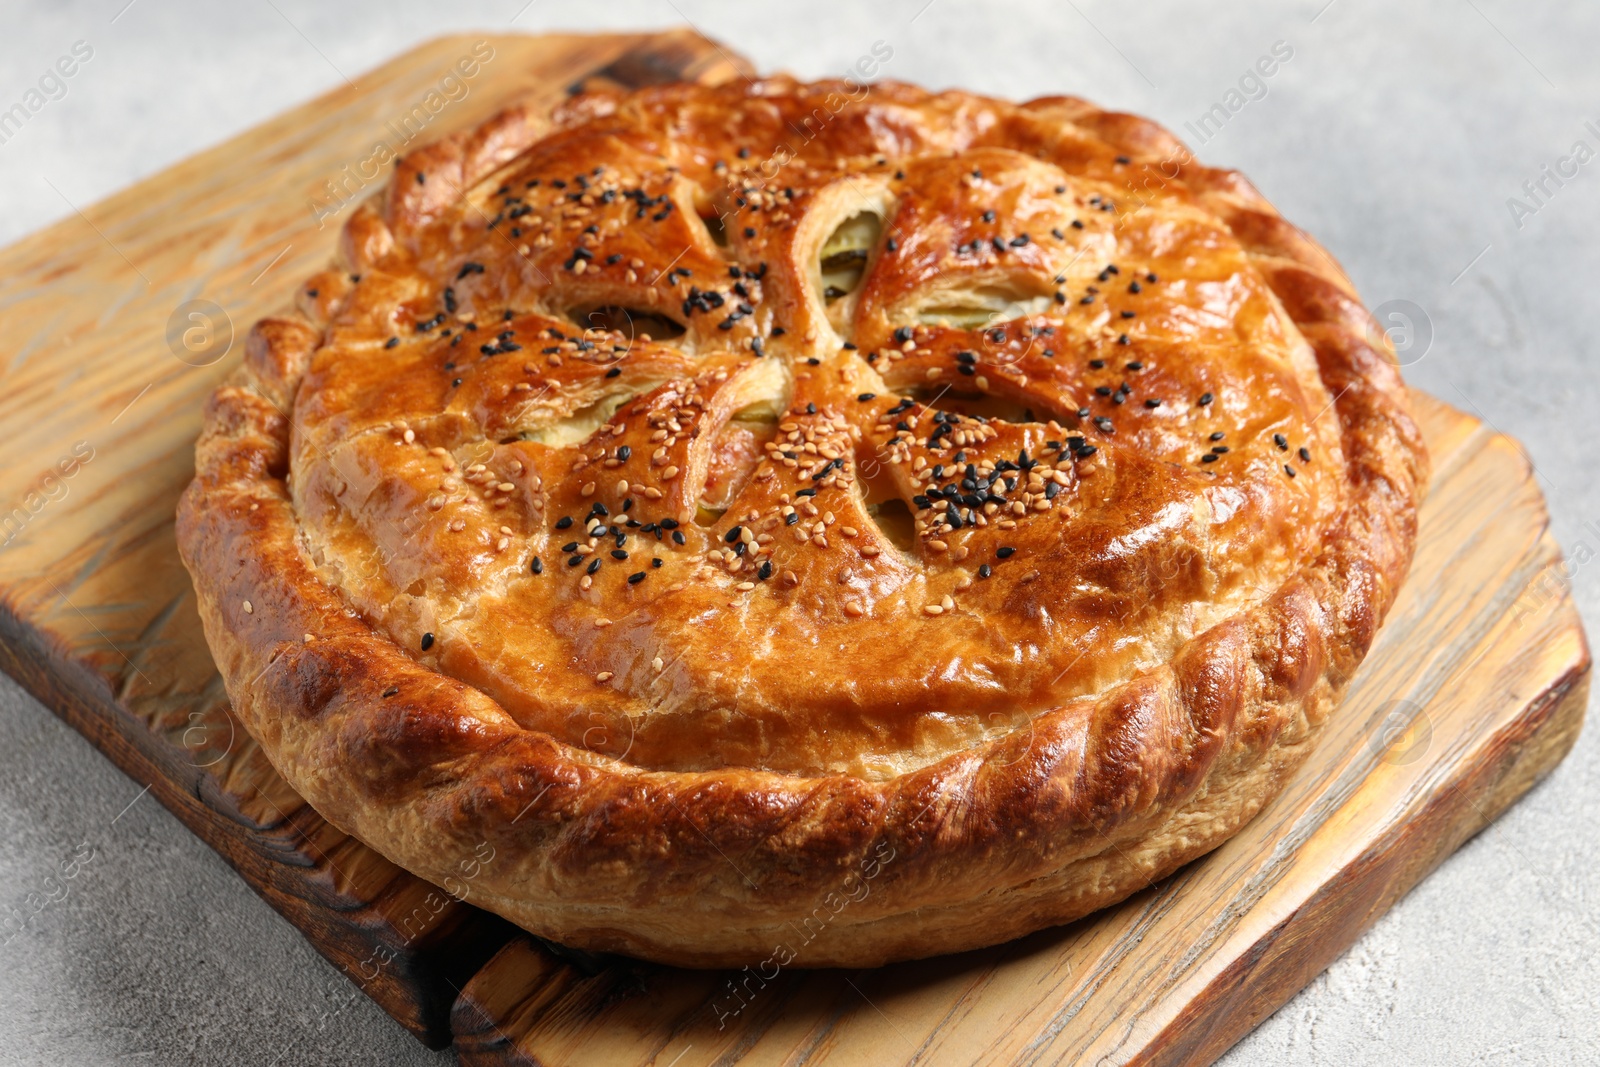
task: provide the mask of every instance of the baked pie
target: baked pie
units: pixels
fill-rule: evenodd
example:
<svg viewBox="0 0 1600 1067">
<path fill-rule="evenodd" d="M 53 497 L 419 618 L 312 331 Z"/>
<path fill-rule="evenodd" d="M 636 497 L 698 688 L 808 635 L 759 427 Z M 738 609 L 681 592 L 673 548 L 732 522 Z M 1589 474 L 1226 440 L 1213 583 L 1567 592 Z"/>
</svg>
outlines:
<svg viewBox="0 0 1600 1067">
<path fill-rule="evenodd" d="M 778 79 L 574 96 L 548 115 L 520 108 L 400 158 L 386 190 L 351 212 L 334 263 L 250 333 L 242 367 L 211 398 L 177 529 L 210 643 L 238 717 L 288 782 L 331 821 L 408 869 L 557 943 L 685 965 L 872 965 L 998 943 L 1115 903 L 1224 841 L 1275 795 L 1306 754 L 1368 647 L 1408 568 L 1428 461 L 1391 351 L 1336 262 L 1234 172 L 1203 167 L 1163 128 L 1065 96 L 1013 104 L 966 93 Z"/>
</svg>

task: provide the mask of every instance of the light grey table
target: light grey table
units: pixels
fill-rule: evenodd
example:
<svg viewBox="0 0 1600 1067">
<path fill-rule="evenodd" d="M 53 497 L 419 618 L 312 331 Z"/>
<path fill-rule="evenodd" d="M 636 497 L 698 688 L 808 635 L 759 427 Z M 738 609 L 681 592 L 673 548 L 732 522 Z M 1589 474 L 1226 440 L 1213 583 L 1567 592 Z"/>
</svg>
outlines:
<svg viewBox="0 0 1600 1067">
<path fill-rule="evenodd" d="M 817 76 L 842 72 L 879 40 L 894 50 L 884 76 L 1011 96 L 1069 92 L 1164 120 L 1208 161 L 1241 167 L 1288 216 L 1317 235 L 1347 266 L 1370 303 L 1410 311 L 1409 380 L 1524 441 L 1538 469 L 1562 544 L 1585 559 L 1600 553 L 1600 492 L 1592 481 L 1600 383 L 1590 317 L 1600 303 L 1600 159 L 1578 165 L 1574 142 L 1600 153 L 1600 5 L 1478 0 L 1254 0 L 1200 5 L 1182 0 L 801 2 L 781 5 L 645 0 L 428 3 L 153 0 L 29 4 L 0 2 L 0 111 L 24 100 L 59 57 L 92 49 L 70 78 L 44 83 L 41 107 L 0 143 L 0 243 L 12 240 L 361 72 L 429 36 L 449 31 L 650 28 L 689 23 L 751 56 L 761 68 Z M 449 1064 L 450 1054 L 428 1053 L 358 993 L 210 851 L 65 725 L 6 680 L 0 683 L 0 912 L 40 889 L 62 862 L 94 849 L 63 897 L 0 947 L 0 1063 Z M 1349 953 L 1225 1057 L 1226 1064 L 1600 1063 L 1600 783 L 1593 730 L 1556 773 L 1386 915 Z M 1198 122 L 1277 41 L 1294 53 L 1219 130 Z M 1600 618 L 1600 567 L 1576 566 L 1575 597 L 1592 627 Z"/>
</svg>

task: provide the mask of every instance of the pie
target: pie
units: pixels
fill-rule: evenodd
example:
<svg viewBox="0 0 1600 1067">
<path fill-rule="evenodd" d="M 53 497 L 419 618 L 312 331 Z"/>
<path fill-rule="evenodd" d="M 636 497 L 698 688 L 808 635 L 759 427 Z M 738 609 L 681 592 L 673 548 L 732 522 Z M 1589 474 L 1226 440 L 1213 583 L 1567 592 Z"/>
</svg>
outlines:
<svg viewBox="0 0 1600 1067">
<path fill-rule="evenodd" d="M 385 190 L 349 212 L 335 262 L 250 333 L 241 368 L 210 399 L 177 529 L 209 640 L 237 716 L 286 780 L 329 820 L 402 866 L 559 944 L 685 965 L 866 966 L 995 944 L 1114 904 L 1223 842 L 1273 797 L 1306 755 L 1370 644 L 1408 569 L 1428 460 L 1391 350 L 1336 262 L 1234 172 L 1203 167 L 1160 126 L 1061 96 L 1014 104 L 961 92 L 775 79 L 576 95 L 548 114 L 524 106 L 402 157 Z"/>
</svg>

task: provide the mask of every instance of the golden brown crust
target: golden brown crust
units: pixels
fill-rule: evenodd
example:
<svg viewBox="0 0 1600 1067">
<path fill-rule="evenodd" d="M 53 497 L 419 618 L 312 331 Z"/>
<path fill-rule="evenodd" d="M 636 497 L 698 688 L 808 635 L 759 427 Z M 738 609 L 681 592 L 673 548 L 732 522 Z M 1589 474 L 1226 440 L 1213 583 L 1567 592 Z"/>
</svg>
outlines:
<svg viewBox="0 0 1600 1067">
<path fill-rule="evenodd" d="M 990 944 L 1109 905 L 1219 843 L 1256 812 L 1299 762 L 1369 645 L 1408 567 L 1427 459 L 1391 354 L 1333 259 L 1234 173 L 1201 167 L 1166 130 L 1065 97 L 1014 105 L 962 93 L 774 80 L 574 98 L 547 120 L 519 109 L 402 159 L 386 193 L 352 213 L 336 265 L 300 289 L 295 311 L 256 324 L 240 372 L 212 398 L 178 529 L 209 640 L 239 716 L 290 783 L 326 816 L 396 861 L 558 942 L 688 964 L 866 965 Z"/>
</svg>

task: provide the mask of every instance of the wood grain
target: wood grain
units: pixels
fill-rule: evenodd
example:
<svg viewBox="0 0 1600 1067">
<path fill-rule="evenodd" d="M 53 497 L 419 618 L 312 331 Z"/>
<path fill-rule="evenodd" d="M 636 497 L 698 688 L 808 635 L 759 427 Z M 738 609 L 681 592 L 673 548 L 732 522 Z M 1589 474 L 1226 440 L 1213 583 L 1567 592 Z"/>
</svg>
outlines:
<svg viewBox="0 0 1600 1067">
<path fill-rule="evenodd" d="M 390 1014 L 434 1047 L 454 1040 L 466 1065 L 633 1063 L 1208 1062 L 1310 980 L 1413 884 L 1544 775 L 1572 746 L 1586 705 L 1589 657 L 1535 482 L 1516 444 L 1432 399 L 1417 397 L 1437 466 L 1413 577 L 1316 754 L 1276 802 L 1226 846 L 1110 912 L 991 950 L 866 972 L 693 973 L 555 951 L 400 870 L 321 820 L 283 783 L 230 717 L 173 544 L 172 508 L 188 479 L 202 402 L 237 359 L 245 329 L 327 259 L 349 203 L 377 186 L 361 170 L 379 140 L 401 149 L 477 123 L 517 97 L 552 102 L 580 83 L 633 86 L 685 76 L 716 81 L 750 73 L 746 63 L 687 31 L 653 36 L 483 38 L 494 54 L 433 112 L 425 105 L 480 38 L 442 38 L 0 252 L 0 430 L 12 447 L 0 484 L 0 664 L 171 809 Z M 221 306 L 235 344 L 172 345 L 167 330 L 179 306 L 199 298 Z"/>
<path fill-rule="evenodd" d="M 449 1044 L 448 1011 L 457 989 L 511 935 L 508 925 L 418 880 L 328 825 L 290 790 L 233 720 L 200 630 L 190 584 L 175 551 L 172 514 L 189 478 L 203 402 L 239 357 L 249 324 L 285 304 L 292 287 L 327 263 L 348 208 L 387 177 L 363 184 L 363 165 L 380 141 L 400 151 L 477 123 L 518 98 L 552 104 L 583 82 L 635 86 L 679 78 L 723 79 L 745 73 L 742 63 L 693 33 L 646 36 L 450 37 L 424 44 L 348 85 L 158 174 L 0 252 L 0 436 L 10 444 L 0 489 L 0 664 L 220 852 L 259 893 L 393 1016 L 433 1047 Z M 197 298 L 212 301 L 226 314 L 210 345 L 169 345 L 169 322 L 180 305 Z M 470 77 L 457 64 L 466 56 L 479 61 Z"/>
<path fill-rule="evenodd" d="M 1207 1064 L 1325 968 L 1399 897 L 1560 761 L 1576 738 L 1586 706 L 1590 660 L 1581 625 L 1560 581 L 1549 580 L 1560 559 L 1536 482 L 1516 443 L 1428 397 L 1416 396 L 1436 466 L 1413 573 L 1376 645 L 1308 761 L 1279 798 L 1231 842 L 1109 912 L 998 948 L 866 972 L 696 973 L 629 963 L 586 975 L 519 939 L 506 946 L 466 987 L 454 1014 L 458 1049 L 466 1065 L 826 1063 Z"/>
</svg>

